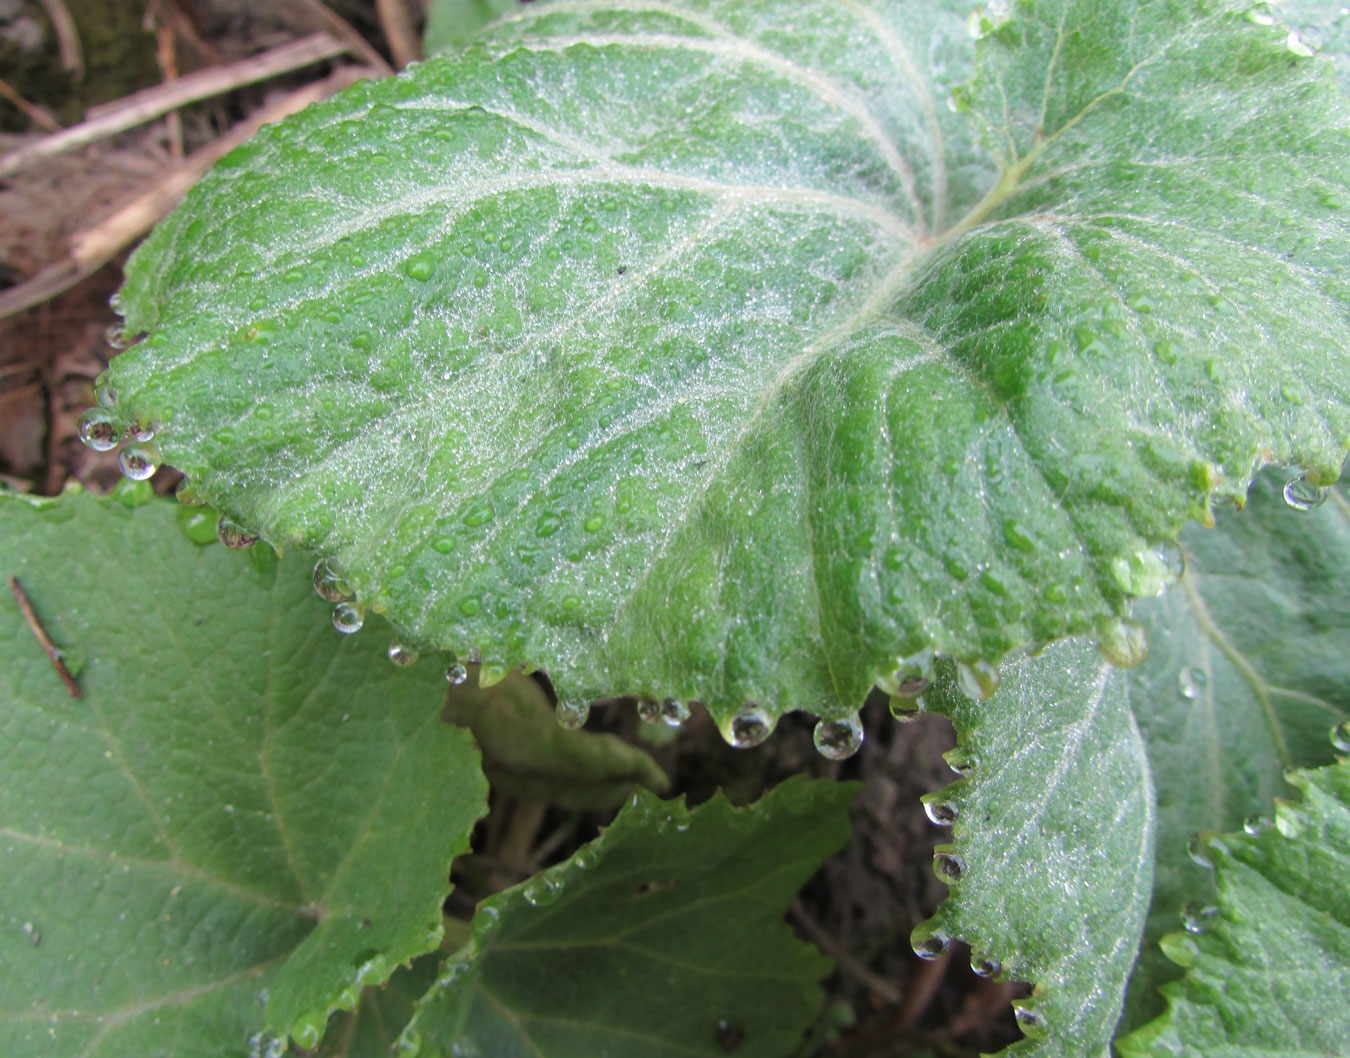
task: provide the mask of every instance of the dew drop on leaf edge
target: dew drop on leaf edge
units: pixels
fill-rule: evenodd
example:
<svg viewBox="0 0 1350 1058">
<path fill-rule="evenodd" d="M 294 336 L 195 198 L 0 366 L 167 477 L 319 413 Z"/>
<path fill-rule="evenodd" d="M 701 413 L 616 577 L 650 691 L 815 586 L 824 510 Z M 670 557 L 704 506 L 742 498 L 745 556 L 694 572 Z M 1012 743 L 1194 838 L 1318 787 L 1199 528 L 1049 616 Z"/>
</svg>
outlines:
<svg viewBox="0 0 1350 1058">
<path fill-rule="evenodd" d="M 1334 749 L 1339 753 L 1350 754 L 1350 721 L 1342 721 L 1333 727 L 1329 733 L 1329 739 Z"/>
<path fill-rule="evenodd" d="M 364 616 L 360 608 L 348 602 L 341 602 L 334 609 L 332 617 L 334 628 L 339 632 L 347 635 L 356 633 L 360 630 L 364 622 Z"/>
<path fill-rule="evenodd" d="M 147 480 L 155 475 L 160 463 L 159 454 L 152 446 L 135 444 L 124 447 L 118 456 L 117 463 L 122 474 L 131 480 L 138 481 Z"/>
<path fill-rule="evenodd" d="M 945 827 L 953 826 L 959 817 L 960 811 L 959 806 L 953 802 L 941 800 L 934 797 L 922 801 L 925 813 L 931 822 L 935 825 Z"/>
<path fill-rule="evenodd" d="M 661 706 L 661 718 L 667 726 L 677 728 L 683 725 L 689 718 L 691 713 L 688 705 L 679 699 L 671 697 L 665 699 Z"/>
<path fill-rule="evenodd" d="M 326 601 L 337 603 L 348 600 L 352 594 L 349 587 L 343 579 L 340 569 L 332 558 L 320 558 L 315 564 L 313 571 L 313 584 L 315 592 Z"/>
<path fill-rule="evenodd" d="M 575 730 L 584 726 L 589 716 L 589 703 L 582 701 L 570 701 L 559 699 L 556 708 L 557 721 L 561 727 L 570 730 Z"/>
<path fill-rule="evenodd" d="M 975 975 L 984 978 L 995 978 L 1002 972 L 1002 964 L 998 959 L 982 953 L 973 951 L 971 955 L 971 969 Z"/>
<path fill-rule="evenodd" d="M 832 760 L 842 760 L 850 757 L 858 751 L 864 741 L 864 730 L 859 716 L 855 714 L 846 718 L 829 720 L 823 719 L 818 722 L 813 731 L 813 741 L 816 748 L 825 758 Z"/>
<path fill-rule="evenodd" d="M 944 930 L 934 927 L 929 921 L 916 926 L 911 935 L 911 946 L 916 956 L 929 961 L 941 958 L 947 954 L 951 945 L 951 938 Z"/>
<path fill-rule="evenodd" d="M 945 851 L 936 853 L 933 860 L 934 871 L 941 880 L 949 884 L 958 884 L 964 876 L 966 869 L 964 857 L 958 853 Z"/>
<path fill-rule="evenodd" d="M 417 651 L 397 642 L 393 642 L 388 646 L 387 655 L 392 663 L 399 667 L 406 667 L 415 663 L 419 656 Z"/>
<path fill-rule="evenodd" d="M 459 686 L 465 683 L 468 677 L 468 671 L 465 665 L 457 662 L 448 666 L 446 670 L 446 678 L 449 683 L 454 686 Z"/>
<path fill-rule="evenodd" d="M 217 534 L 219 541 L 228 548 L 240 550 L 252 547 L 260 539 L 257 535 L 250 532 L 230 518 L 222 516 L 217 525 Z"/>
<path fill-rule="evenodd" d="M 997 666 L 986 660 L 978 660 L 970 663 L 958 662 L 956 666 L 958 689 L 968 698 L 974 701 L 982 701 L 992 696 L 997 691 L 1001 678 Z"/>
<path fill-rule="evenodd" d="M 115 417 L 106 408 L 96 407 L 88 410 L 81 416 L 77 428 L 79 438 L 87 447 L 100 452 L 109 451 L 116 447 L 120 439 L 120 435 Z"/>
<path fill-rule="evenodd" d="M 1300 512 L 1309 512 L 1321 506 L 1329 494 L 1329 488 L 1312 484 L 1304 474 L 1288 480 L 1283 489 L 1283 498 L 1288 506 Z"/>
<path fill-rule="evenodd" d="M 752 748 L 764 742 L 773 731 L 774 721 L 765 710 L 755 705 L 748 704 L 732 718 L 727 735 L 728 743 L 738 749 Z"/>
</svg>

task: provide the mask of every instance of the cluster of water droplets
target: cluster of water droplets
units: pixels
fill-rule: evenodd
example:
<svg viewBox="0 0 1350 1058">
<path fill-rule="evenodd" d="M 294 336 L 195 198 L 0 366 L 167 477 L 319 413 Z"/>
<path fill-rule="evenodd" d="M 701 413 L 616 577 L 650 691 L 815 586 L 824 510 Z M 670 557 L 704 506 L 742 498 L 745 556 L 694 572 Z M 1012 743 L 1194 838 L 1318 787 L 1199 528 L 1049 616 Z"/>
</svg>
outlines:
<svg viewBox="0 0 1350 1058">
<path fill-rule="evenodd" d="M 672 728 L 678 728 L 688 720 L 691 714 L 689 706 L 678 699 L 669 697 L 660 702 L 653 698 L 640 698 L 637 704 L 637 712 L 642 721 L 649 724 L 661 722 Z"/>
<path fill-rule="evenodd" d="M 116 412 L 117 393 L 103 375 L 99 377 L 94 386 L 96 406 L 87 410 L 78 421 L 77 433 L 81 441 L 92 450 L 106 452 L 116 449 L 120 443 L 123 447 L 117 456 L 117 464 L 122 474 L 132 480 L 141 481 L 151 479 L 162 463 L 158 449 L 153 443 L 157 427 L 153 422 L 125 422 Z"/>
</svg>

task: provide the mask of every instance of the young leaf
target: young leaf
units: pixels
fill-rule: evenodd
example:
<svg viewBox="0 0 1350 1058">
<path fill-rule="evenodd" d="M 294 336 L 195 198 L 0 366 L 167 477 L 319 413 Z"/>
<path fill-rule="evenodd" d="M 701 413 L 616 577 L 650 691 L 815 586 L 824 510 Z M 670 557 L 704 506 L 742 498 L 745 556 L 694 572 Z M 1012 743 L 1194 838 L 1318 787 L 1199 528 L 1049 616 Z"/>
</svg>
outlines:
<svg viewBox="0 0 1350 1058">
<path fill-rule="evenodd" d="M 1281 479 L 1263 475 L 1244 510 L 1219 514 L 1218 528 L 1185 534 L 1186 574 L 1179 587 L 1137 610 L 1152 645 L 1147 661 L 1129 673 L 1129 697 L 1147 746 L 1158 799 L 1157 878 L 1144 955 L 1132 981 L 1128 1022 L 1136 1026 L 1159 1011 L 1156 986 L 1177 974 L 1154 945 L 1163 934 L 1177 930 L 1183 906 L 1212 888 L 1212 875 L 1195 864 L 1186 849 L 1194 832 L 1234 830 L 1248 817 L 1259 817 L 1284 786 L 1283 774 L 1297 766 L 1312 766 L 1332 760 L 1326 731 L 1350 715 L 1350 601 L 1340 586 L 1350 565 L 1350 504 L 1339 486 L 1314 512 L 1292 512 L 1280 496 Z"/>
<path fill-rule="evenodd" d="M 1164 986 L 1168 1013 L 1116 1044 L 1122 1058 L 1261 1058 L 1343 1054 L 1350 1035 L 1350 1008 L 1346 1003 L 1346 983 L 1350 976 L 1350 762 L 1290 776 L 1303 795 L 1299 803 L 1276 803 L 1275 823 L 1254 835 L 1241 831 L 1208 839 L 1205 851 L 1215 864 L 1217 904 L 1195 910 L 1190 932 L 1174 934 L 1164 942 L 1166 952 L 1187 970 L 1184 979 Z"/>
<path fill-rule="evenodd" d="M 788 19 L 768 0 L 574 2 L 532 6 L 492 26 L 472 49 L 350 91 L 262 134 L 220 165 L 128 264 L 127 328 L 154 334 L 113 363 L 114 418 L 156 422 L 161 453 L 232 517 L 271 538 L 339 557 L 357 593 L 413 640 L 504 665 L 539 664 L 569 702 L 620 693 L 704 701 L 726 728 L 745 701 L 846 716 L 898 658 L 930 646 L 968 661 L 1091 629 L 1154 587 L 1155 548 L 1219 497 L 1241 498 L 1262 460 L 1302 465 L 1316 481 L 1334 479 L 1350 440 L 1350 326 L 1347 106 L 1329 67 L 1226 0 L 1044 0 L 966 22 L 969 4 L 802 0 Z"/>
<path fill-rule="evenodd" d="M 0 722 L 6 777 L 0 788 L 0 877 L 5 878 L 0 955 L 0 1053 L 58 1058 L 244 1058 L 250 1036 L 268 1028 L 312 1048 L 332 1008 L 353 1005 L 362 986 L 383 981 L 397 964 L 438 946 L 450 858 L 466 848 L 473 823 L 485 810 L 485 785 L 471 737 L 438 717 L 445 680 L 430 667 L 401 671 L 388 663 L 379 633 L 339 637 L 323 622 L 308 570 L 296 561 L 263 566 L 220 546 L 194 547 L 182 538 L 172 505 L 159 500 L 135 509 L 78 493 L 38 505 L 0 496 L 0 574 L 17 577 L 40 623 L 77 673 L 83 698 L 72 698 L 16 605 L 0 603 Z M 255 1049 L 273 1055 L 280 1043 L 260 1036 Z"/>
<path fill-rule="evenodd" d="M 669 778 L 646 751 L 612 734 L 563 729 L 538 682 L 519 674 L 512 674 L 487 689 L 466 684 L 451 690 L 442 713 L 447 719 L 471 730 L 482 752 L 484 770 L 494 791 L 577 810 L 616 810 L 639 785 L 659 793 L 668 790 Z"/>
<path fill-rule="evenodd" d="M 938 846 L 934 868 L 953 889 L 935 917 L 914 931 L 915 951 L 931 957 L 941 954 L 953 937 L 969 942 L 976 972 L 1034 983 L 1032 996 L 1013 1005 L 1027 1039 L 1004 1053 L 1070 1058 L 1101 1053 L 1111 1040 L 1138 947 L 1152 889 L 1154 803 L 1147 758 L 1130 710 L 1124 673 L 1105 663 L 1090 645 L 1075 641 L 1053 645 L 1041 655 L 1009 665 L 999 691 L 983 703 L 973 703 L 950 688 L 931 697 L 933 707 L 952 718 L 960 741 L 948 760 L 964 777 L 925 799 L 931 819 L 952 822 L 952 844 Z"/>
<path fill-rule="evenodd" d="M 683 1056 L 777 1058 L 793 1052 L 822 1006 L 818 983 L 830 962 L 795 937 L 781 917 L 801 884 L 848 837 L 847 806 L 855 788 L 848 783 L 812 782 L 790 779 L 747 808 L 734 808 L 721 795 L 693 810 L 641 790 L 600 838 L 578 851 L 569 861 L 483 902 L 473 920 L 474 941 L 450 961 L 404 1033 L 407 1058 L 446 1058 L 450 1055 L 488 1058 L 590 1058 L 597 1055 Z"/>
</svg>

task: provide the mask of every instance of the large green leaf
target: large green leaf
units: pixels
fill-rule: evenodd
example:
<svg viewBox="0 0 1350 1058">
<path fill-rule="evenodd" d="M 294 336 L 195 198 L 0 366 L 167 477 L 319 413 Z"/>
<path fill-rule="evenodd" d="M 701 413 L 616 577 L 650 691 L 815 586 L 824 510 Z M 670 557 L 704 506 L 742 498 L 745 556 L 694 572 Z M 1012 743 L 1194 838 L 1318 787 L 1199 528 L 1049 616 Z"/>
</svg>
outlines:
<svg viewBox="0 0 1350 1058">
<path fill-rule="evenodd" d="M 1272 798 L 1283 790 L 1286 770 L 1331 761 L 1327 730 L 1350 715 L 1350 603 L 1341 586 L 1350 563 L 1350 506 L 1339 486 L 1320 509 L 1302 514 L 1291 512 L 1279 496 L 1279 483 L 1265 474 L 1244 511 L 1220 513 L 1217 530 L 1186 533 L 1187 571 L 1180 587 L 1138 609 L 1153 645 L 1147 661 L 1129 674 L 1129 696 L 1147 746 L 1158 798 L 1157 880 L 1144 957 L 1131 985 L 1129 1021 L 1136 1025 L 1161 1008 L 1155 986 L 1177 973 L 1153 945 L 1161 935 L 1177 929 L 1183 907 L 1212 887 L 1211 875 L 1193 862 L 1187 851 L 1188 838 L 1196 832 L 1233 830 L 1247 817 L 1265 814 Z"/>
<path fill-rule="evenodd" d="M 470 736 L 438 718 L 445 680 L 429 667 L 398 671 L 385 658 L 386 639 L 339 636 L 320 619 L 307 567 L 259 563 L 219 546 L 195 547 L 182 538 L 172 505 L 159 501 L 135 510 L 84 494 L 39 505 L 0 496 L 0 574 L 18 577 L 43 625 L 78 670 L 83 698 L 70 696 L 14 602 L 0 602 L 0 732 L 5 769 L 0 789 L 0 1053 L 61 1058 L 243 1058 L 251 1035 L 268 1028 L 313 1046 L 332 1008 L 354 1004 L 362 985 L 383 981 L 398 963 L 437 947 L 450 858 L 467 847 L 470 829 L 485 809 L 485 785 Z"/>
<path fill-rule="evenodd" d="M 958 731 L 958 747 L 947 757 L 964 776 L 952 785 L 925 798 L 931 819 L 952 824 L 952 843 L 937 846 L 934 869 L 953 889 L 935 917 L 914 931 L 915 951 L 933 958 L 955 937 L 969 942 L 976 971 L 1034 984 L 1031 998 L 1015 1002 L 1017 1018 L 1028 1038 L 1005 1053 L 1070 1058 L 1099 1054 L 1109 1043 L 1119 1015 L 1149 904 L 1153 879 L 1154 800 L 1145 750 L 1130 711 L 1125 676 L 1083 642 L 1065 642 L 1010 665 L 999 691 L 986 701 L 974 704 L 947 685 L 929 697 L 933 707 L 951 717 Z"/>
<path fill-rule="evenodd" d="M 1195 911 L 1189 931 L 1168 937 L 1167 952 L 1188 970 L 1183 980 L 1164 986 L 1170 1008 L 1164 1016 L 1117 1044 L 1121 1055 L 1130 1058 L 1267 1058 L 1342 1055 L 1350 1038 L 1350 834 L 1350 763 L 1344 762 L 1290 776 L 1303 795 L 1298 803 L 1277 803 L 1274 823 L 1253 834 L 1239 832 L 1209 838 L 1204 851 L 1214 862 L 1217 879 L 1217 904 Z"/>
<path fill-rule="evenodd" d="M 541 5 L 495 24 L 471 50 L 350 91 L 264 133 L 224 161 L 132 259 L 124 292 L 129 329 L 151 337 L 113 362 L 113 418 L 158 426 L 155 444 L 216 505 L 279 544 L 296 542 L 341 561 L 357 594 L 413 640 L 505 666 L 542 665 L 567 701 L 626 693 L 705 701 L 725 728 L 747 701 L 844 717 L 900 658 L 928 647 L 970 661 L 1097 627 L 1159 581 L 1158 546 L 1221 497 L 1240 498 L 1262 461 L 1301 465 L 1318 481 L 1335 477 L 1350 440 L 1347 199 L 1350 167 L 1346 106 L 1331 69 L 1229 0 L 1025 0 L 967 22 L 967 1 L 581 0 Z"/>
<path fill-rule="evenodd" d="M 793 778 L 745 808 L 735 808 L 720 795 L 695 810 L 640 790 L 600 838 L 579 850 L 570 860 L 483 902 L 474 918 L 474 941 L 448 963 L 437 983 L 424 998 L 402 1041 L 408 1058 L 676 1058 L 682 1056 L 780 1058 L 795 1051 L 821 1007 L 819 983 L 830 962 L 795 936 L 782 917 L 796 890 L 848 836 L 847 807 L 854 785 Z"/>
</svg>

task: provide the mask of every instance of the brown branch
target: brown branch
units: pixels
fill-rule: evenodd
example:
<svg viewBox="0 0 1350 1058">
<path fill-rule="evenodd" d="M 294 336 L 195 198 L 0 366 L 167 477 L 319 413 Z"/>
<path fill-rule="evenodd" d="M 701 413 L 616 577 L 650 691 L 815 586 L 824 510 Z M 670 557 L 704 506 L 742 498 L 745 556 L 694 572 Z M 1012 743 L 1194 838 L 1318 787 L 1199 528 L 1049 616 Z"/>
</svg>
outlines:
<svg viewBox="0 0 1350 1058">
<path fill-rule="evenodd" d="M 409 0 L 376 0 L 376 8 L 380 23 L 396 66 L 400 69 L 422 58 L 420 40 L 415 28 L 413 14 L 409 7 Z"/>
<path fill-rule="evenodd" d="M 42 5 L 50 21 L 57 40 L 62 66 L 77 80 L 81 79 L 84 73 L 84 65 L 81 44 L 76 26 L 63 0 L 41 0 Z"/>
<path fill-rule="evenodd" d="M 24 98 L 17 90 L 4 79 L 0 77 L 0 95 L 7 99 L 24 112 L 33 123 L 42 127 L 51 132 L 60 132 L 62 127 L 45 108 Z"/>
<path fill-rule="evenodd" d="M 25 282 L 0 293 L 0 319 L 50 299 L 95 272 L 167 214 L 206 171 L 225 154 L 254 135 L 260 126 L 275 122 L 346 87 L 371 73 L 363 67 L 343 67 L 324 79 L 311 84 L 262 109 L 205 148 L 200 149 L 161 176 L 150 189 L 132 199 L 100 223 L 72 237 L 69 255 Z"/>
<path fill-rule="evenodd" d="M 387 76 L 395 72 L 380 53 L 349 23 L 320 0 L 290 0 L 291 5 L 311 13 L 328 33 L 347 44 L 352 54 L 374 69 L 378 76 Z"/>
<path fill-rule="evenodd" d="M 36 159 L 86 144 L 147 122 L 185 104 L 218 95 L 343 53 L 349 47 L 328 33 L 318 33 L 231 64 L 201 71 L 132 94 L 106 106 L 89 109 L 87 120 L 0 157 L 0 176 L 5 176 Z"/>
<path fill-rule="evenodd" d="M 800 900 L 794 900 L 791 909 L 792 916 L 818 946 L 837 962 L 841 970 L 860 981 L 892 1007 L 899 1004 L 903 997 L 900 989 L 873 972 L 847 950 L 818 922 L 807 912 Z"/>
<path fill-rule="evenodd" d="M 15 576 L 10 575 L 7 580 L 22 613 L 38 641 L 49 658 L 72 697 L 79 699 L 83 697 L 83 692 L 65 664 L 62 653 L 51 640 L 37 615 L 27 594 Z"/>
</svg>

